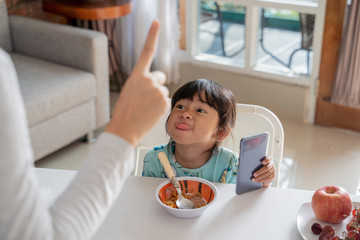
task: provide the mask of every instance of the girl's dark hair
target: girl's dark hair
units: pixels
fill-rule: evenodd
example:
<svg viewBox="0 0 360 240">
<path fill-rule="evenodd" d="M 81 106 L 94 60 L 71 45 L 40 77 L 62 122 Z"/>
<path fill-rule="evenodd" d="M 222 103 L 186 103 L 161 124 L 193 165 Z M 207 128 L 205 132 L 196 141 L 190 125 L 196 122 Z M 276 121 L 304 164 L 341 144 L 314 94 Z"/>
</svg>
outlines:
<svg viewBox="0 0 360 240">
<path fill-rule="evenodd" d="M 235 98 L 230 90 L 215 82 L 211 80 L 203 79 L 197 79 L 189 82 L 185 84 L 177 90 L 174 94 L 172 98 L 171 105 L 171 111 L 177 102 L 182 99 L 186 99 L 193 100 L 196 93 L 202 102 L 206 103 L 213 108 L 218 112 L 219 119 L 219 123 L 218 125 L 219 129 L 226 129 L 226 127 L 234 128 L 236 117 L 236 102 Z M 200 95 L 204 92 L 205 99 L 201 99 L 202 95 Z M 212 150 L 216 150 L 217 146 L 216 144 Z"/>
</svg>

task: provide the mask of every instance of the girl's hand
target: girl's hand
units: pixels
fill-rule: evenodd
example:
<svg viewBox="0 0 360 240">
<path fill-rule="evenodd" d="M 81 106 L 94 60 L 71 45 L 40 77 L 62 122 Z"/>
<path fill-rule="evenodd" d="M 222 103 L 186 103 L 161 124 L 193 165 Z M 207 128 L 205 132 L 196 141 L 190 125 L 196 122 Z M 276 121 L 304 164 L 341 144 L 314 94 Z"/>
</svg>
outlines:
<svg viewBox="0 0 360 240">
<path fill-rule="evenodd" d="M 276 169 L 273 162 L 272 161 L 271 157 L 266 157 L 262 162 L 262 163 L 264 166 L 254 173 L 253 176 L 252 181 L 256 182 L 260 182 L 263 183 L 263 187 L 265 188 L 269 187 L 271 183 L 275 178 L 276 173 Z"/>
</svg>

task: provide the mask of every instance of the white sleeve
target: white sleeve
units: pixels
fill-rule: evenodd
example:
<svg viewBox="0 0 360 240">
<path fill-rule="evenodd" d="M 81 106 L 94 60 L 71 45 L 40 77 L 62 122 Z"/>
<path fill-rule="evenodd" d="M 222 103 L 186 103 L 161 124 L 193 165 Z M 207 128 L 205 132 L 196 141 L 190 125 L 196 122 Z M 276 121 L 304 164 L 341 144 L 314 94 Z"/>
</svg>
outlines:
<svg viewBox="0 0 360 240">
<path fill-rule="evenodd" d="M 102 133 L 87 160 L 65 193 L 60 196 L 50 209 L 55 230 L 55 234 L 62 237 L 59 239 L 87 239 L 92 236 L 102 221 L 113 202 L 116 198 L 125 180 L 129 175 L 134 166 L 134 149 L 128 142 L 112 134 L 106 133 Z"/>
<path fill-rule="evenodd" d="M 116 198 L 126 178 L 130 173 L 134 164 L 134 148 L 126 141 L 114 135 L 107 133 L 102 133 L 82 168 L 67 189 L 54 203 L 49 209 L 40 191 L 33 169 L 33 158 L 24 105 L 20 92 L 14 67 L 8 54 L 0 48 L 0 189 L 0 239 L 4 240 L 11 239 L 77 239 L 89 239 L 99 226 L 113 202 Z"/>
</svg>

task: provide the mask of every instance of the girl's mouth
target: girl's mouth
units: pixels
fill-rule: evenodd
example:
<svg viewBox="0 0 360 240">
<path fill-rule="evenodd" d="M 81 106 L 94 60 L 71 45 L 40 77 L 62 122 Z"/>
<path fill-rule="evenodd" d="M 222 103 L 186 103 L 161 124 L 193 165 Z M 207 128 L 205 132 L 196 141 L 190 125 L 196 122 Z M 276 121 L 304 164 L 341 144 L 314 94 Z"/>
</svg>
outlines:
<svg viewBox="0 0 360 240">
<path fill-rule="evenodd" d="M 181 123 L 177 124 L 176 123 L 176 128 L 180 130 L 190 130 L 191 129 L 189 125 Z"/>
</svg>

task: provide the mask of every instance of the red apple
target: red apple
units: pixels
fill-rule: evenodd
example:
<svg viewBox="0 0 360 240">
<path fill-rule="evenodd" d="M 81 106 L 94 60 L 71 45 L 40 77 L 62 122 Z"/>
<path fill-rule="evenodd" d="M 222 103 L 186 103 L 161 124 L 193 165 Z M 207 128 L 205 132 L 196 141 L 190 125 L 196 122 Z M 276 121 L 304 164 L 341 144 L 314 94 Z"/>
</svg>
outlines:
<svg viewBox="0 0 360 240">
<path fill-rule="evenodd" d="M 336 224 L 342 222 L 346 217 L 346 216 L 350 215 L 352 208 L 352 202 L 350 196 L 345 189 L 342 188 L 342 187 L 330 185 L 331 186 L 325 186 L 317 190 L 313 195 L 311 205 L 314 213 L 316 217 L 320 220 L 330 223 Z"/>
</svg>

